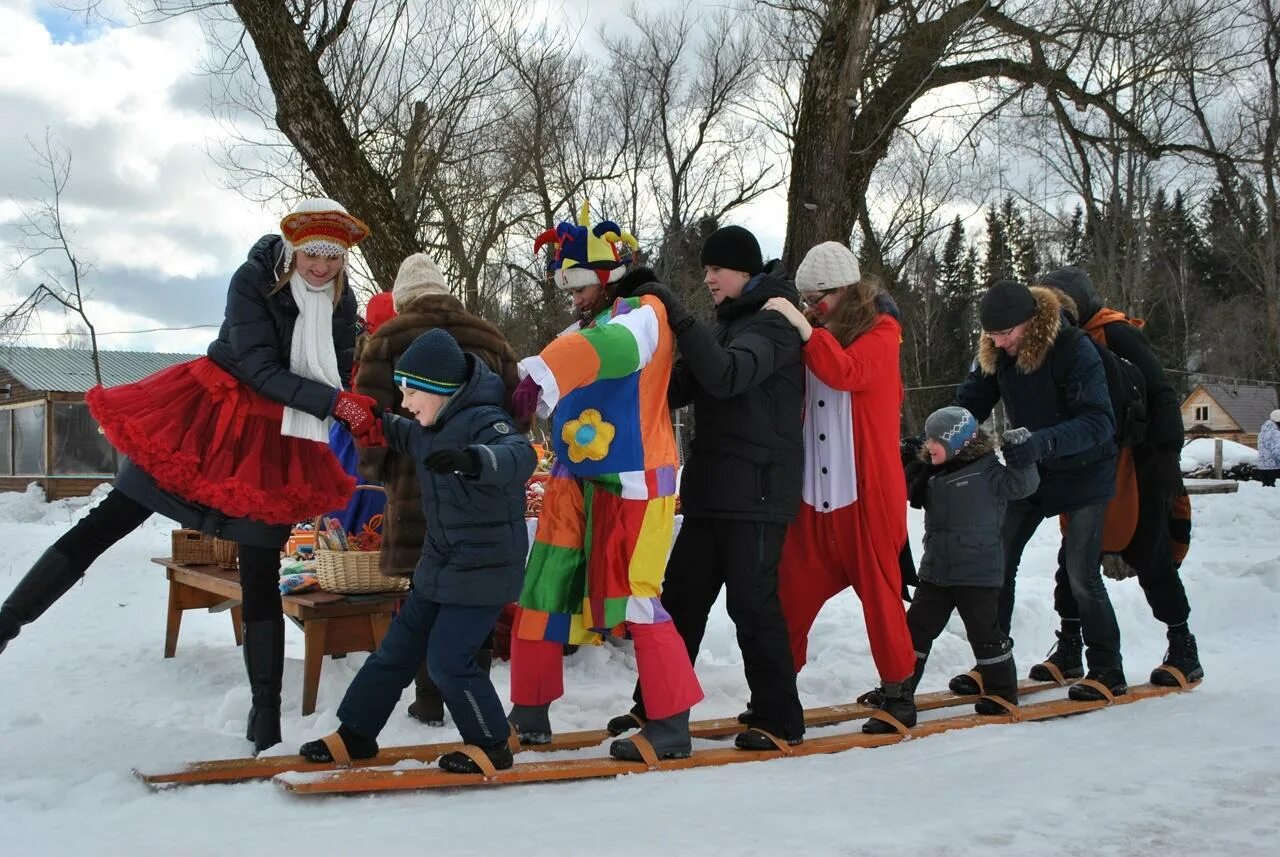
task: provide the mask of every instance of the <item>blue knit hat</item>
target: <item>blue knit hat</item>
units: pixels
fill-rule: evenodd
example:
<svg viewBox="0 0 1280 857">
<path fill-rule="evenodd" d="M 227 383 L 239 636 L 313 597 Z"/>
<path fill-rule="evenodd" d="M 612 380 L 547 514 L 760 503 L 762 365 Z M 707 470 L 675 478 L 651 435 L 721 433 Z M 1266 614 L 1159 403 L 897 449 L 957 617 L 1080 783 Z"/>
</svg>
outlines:
<svg viewBox="0 0 1280 857">
<path fill-rule="evenodd" d="M 396 363 L 393 376 L 395 385 L 440 395 L 448 396 L 458 391 L 467 378 L 468 370 L 466 357 L 451 334 L 441 328 L 433 328 L 418 336 L 410 345 Z"/>
<path fill-rule="evenodd" d="M 957 406 L 949 406 L 937 410 L 928 417 L 925 423 L 925 432 L 926 438 L 937 441 L 948 449 L 948 459 L 954 457 L 977 433 L 978 425 L 974 417 L 967 409 Z"/>
</svg>

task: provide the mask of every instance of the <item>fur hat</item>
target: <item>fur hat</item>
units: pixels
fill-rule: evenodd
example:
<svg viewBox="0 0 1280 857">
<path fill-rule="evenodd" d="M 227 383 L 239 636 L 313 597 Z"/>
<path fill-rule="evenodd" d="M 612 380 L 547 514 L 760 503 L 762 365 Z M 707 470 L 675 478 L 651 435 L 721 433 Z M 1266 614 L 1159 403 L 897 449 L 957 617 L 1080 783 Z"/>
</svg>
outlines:
<svg viewBox="0 0 1280 857">
<path fill-rule="evenodd" d="M 441 328 L 433 328 L 418 336 L 410 345 L 395 364 L 393 375 L 394 383 L 401 387 L 446 396 L 456 393 L 466 380 L 468 373 L 468 367 L 466 358 L 453 336 Z"/>
<path fill-rule="evenodd" d="M 979 316 L 982 329 L 988 332 L 996 332 L 1008 330 L 1032 318 L 1036 311 L 1036 301 L 1029 288 L 1022 283 L 1012 280 L 1000 280 L 995 283 L 985 292 L 980 301 Z"/>
<path fill-rule="evenodd" d="M 396 310 L 401 312 L 413 299 L 426 294 L 448 295 L 449 291 L 439 268 L 433 259 L 424 253 L 415 253 L 405 258 L 398 270 L 392 293 Z"/>
<path fill-rule="evenodd" d="M 603 285 L 621 279 L 639 246 L 635 237 L 624 231 L 614 221 L 604 220 L 590 227 L 589 202 L 583 202 L 577 224 L 565 221 L 537 236 L 533 247 L 535 255 L 545 246 L 550 245 L 556 248 L 555 256 L 548 262 L 547 269 L 560 289 L 574 289 L 596 284 Z"/>
<path fill-rule="evenodd" d="M 280 227 L 285 243 L 285 268 L 291 264 L 293 254 L 301 250 L 317 255 L 333 257 L 344 257 L 350 249 L 370 234 L 370 230 L 363 222 L 349 214 L 341 204 L 329 198 L 308 198 L 300 201 L 293 211 L 281 220 Z"/>
<path fill-rule="evenodd" d="M 1275 409 L 1269 415 L 1271 420 L 1275 422 L 1280 423 L 1280 409 Z"/>
<path fill-rule="evenodd" d="M 957 406 L 947 406 L 934 411 L 925 421 L 925 434 L 927 439 L 934 440 L 946 447 L 948 452 L 947 459 L 952 458 L 969 442 L 977 435 L 978 429 L 977 421 L 967 409 Z"/>
<path fill-rule="evenodd" d="M 808 251 L 796 271 L 795 281 L 797 289 L 801 292 L 823 291 L 857 283 L 861 280 L 860 268 L 856 257 L 848 247 L 835 241 L 828 241 L 815 246 Z"/>
<path fill-rule="evenodd" d="M 751 232 L 741 226 L 727 226 L 716 230 L 704 241 L 700 254 L 700 261 L 703 266 L 715 266 L 743 272 L 754 275 L 762 272 L 764 267 L 761 251 L 757 240 Z"/>
</svg>

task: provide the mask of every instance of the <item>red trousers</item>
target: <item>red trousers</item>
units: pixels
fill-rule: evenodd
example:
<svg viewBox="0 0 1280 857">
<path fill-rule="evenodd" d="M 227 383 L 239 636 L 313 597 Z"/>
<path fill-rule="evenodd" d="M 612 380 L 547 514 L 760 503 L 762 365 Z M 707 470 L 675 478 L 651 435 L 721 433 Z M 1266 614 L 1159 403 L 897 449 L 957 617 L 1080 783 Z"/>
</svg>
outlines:
<svg viewBox="0 0 1280 857">
<path fill-rule="evenodd" d="M 685 644 L 670 620 L 650 624 L 624 623 L 633 641 L 641 690 L 648 718 L 656 720 L 687 711 L 703 698 L 703 693 L 695 674 Z M 541 640 L 525 640 L 516 635 L 511 640 L 511 699 L 517 705 L 547 705 L 564 695 L 562 647 L 560 642 Z"/>
<path fill-rule="evenodd" d="M 901 595 L 901 573 L 898 558 L 902 545 L 893 543 L 896 539 L 861 520 L 862 503 L 856 503 L 829 514 L 819 514 L 805 504 L 788 532 L 779 569 L 779 595 L 790 638 L 797 673 L 807 661 L 807 635 L 824 603 L 850 585 L 861 600 L 871 651 L 882 682 L 898 682 L 912 676 L 916 661 Z"/>
</svg>

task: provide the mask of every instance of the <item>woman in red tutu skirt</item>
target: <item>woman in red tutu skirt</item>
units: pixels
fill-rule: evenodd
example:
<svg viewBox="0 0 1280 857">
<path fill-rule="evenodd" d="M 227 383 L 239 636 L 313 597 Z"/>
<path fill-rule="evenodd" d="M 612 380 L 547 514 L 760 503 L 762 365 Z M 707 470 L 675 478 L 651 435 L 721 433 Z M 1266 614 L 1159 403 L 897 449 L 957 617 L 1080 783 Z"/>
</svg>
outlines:
<svg viewBox="0 0 1280 857">
<path fill-rule="evenodd" d="M 0 609 L 0 650 L 77 582 L 98 556 L 157 512 L 193 529 L 237 542 L 243 595 L 244 657 L 253 696 L 246 735 L 259 752 L 281 741 L 279 720 L 284 630 L 278 580 L 279 556 L 294 523 L 345 505 L 355 485 L 327 446 L 330 420 L 339 420 L 362 442 L 378 430 L 373 399 L 343 389 L 350 376 L 358 323 L 355 298 L 345 279 L 347 250 L 368 235 L 368 228 L 332 199 L 307 199 L 281 221 L 281 235 L 263 236 L 231 279 L 223 324 L 206 357 L 171 367 L 132 384 L 90 390 L 85 399 L 109 441 L 125 458 L 109 495 L 39 558 Z"/>
</svg>

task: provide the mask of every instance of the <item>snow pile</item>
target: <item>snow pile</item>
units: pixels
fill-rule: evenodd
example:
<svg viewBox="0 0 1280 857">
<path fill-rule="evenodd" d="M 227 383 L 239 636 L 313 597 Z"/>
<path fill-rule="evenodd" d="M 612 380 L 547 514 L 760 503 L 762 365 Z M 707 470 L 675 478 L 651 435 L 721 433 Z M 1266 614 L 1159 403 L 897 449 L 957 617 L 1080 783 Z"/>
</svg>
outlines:
<svg viewBox="0 0 1280 857">
<path fill-rule="evenodd" d="M 1183 448 L 1181 454 L 1180 466 L 1183 473 L 1191 473 L 1205 467 L 1212 467 L 1214 463 L 1215 438 L 1197 438 L 1187 443 Z M 1246 445 L 1222 439 L 1223 454 L 1222 461 L 1224 471 L 1240 465 L 1256 465 L 1258 454 L 1257 450 Z"/>
</svg>

